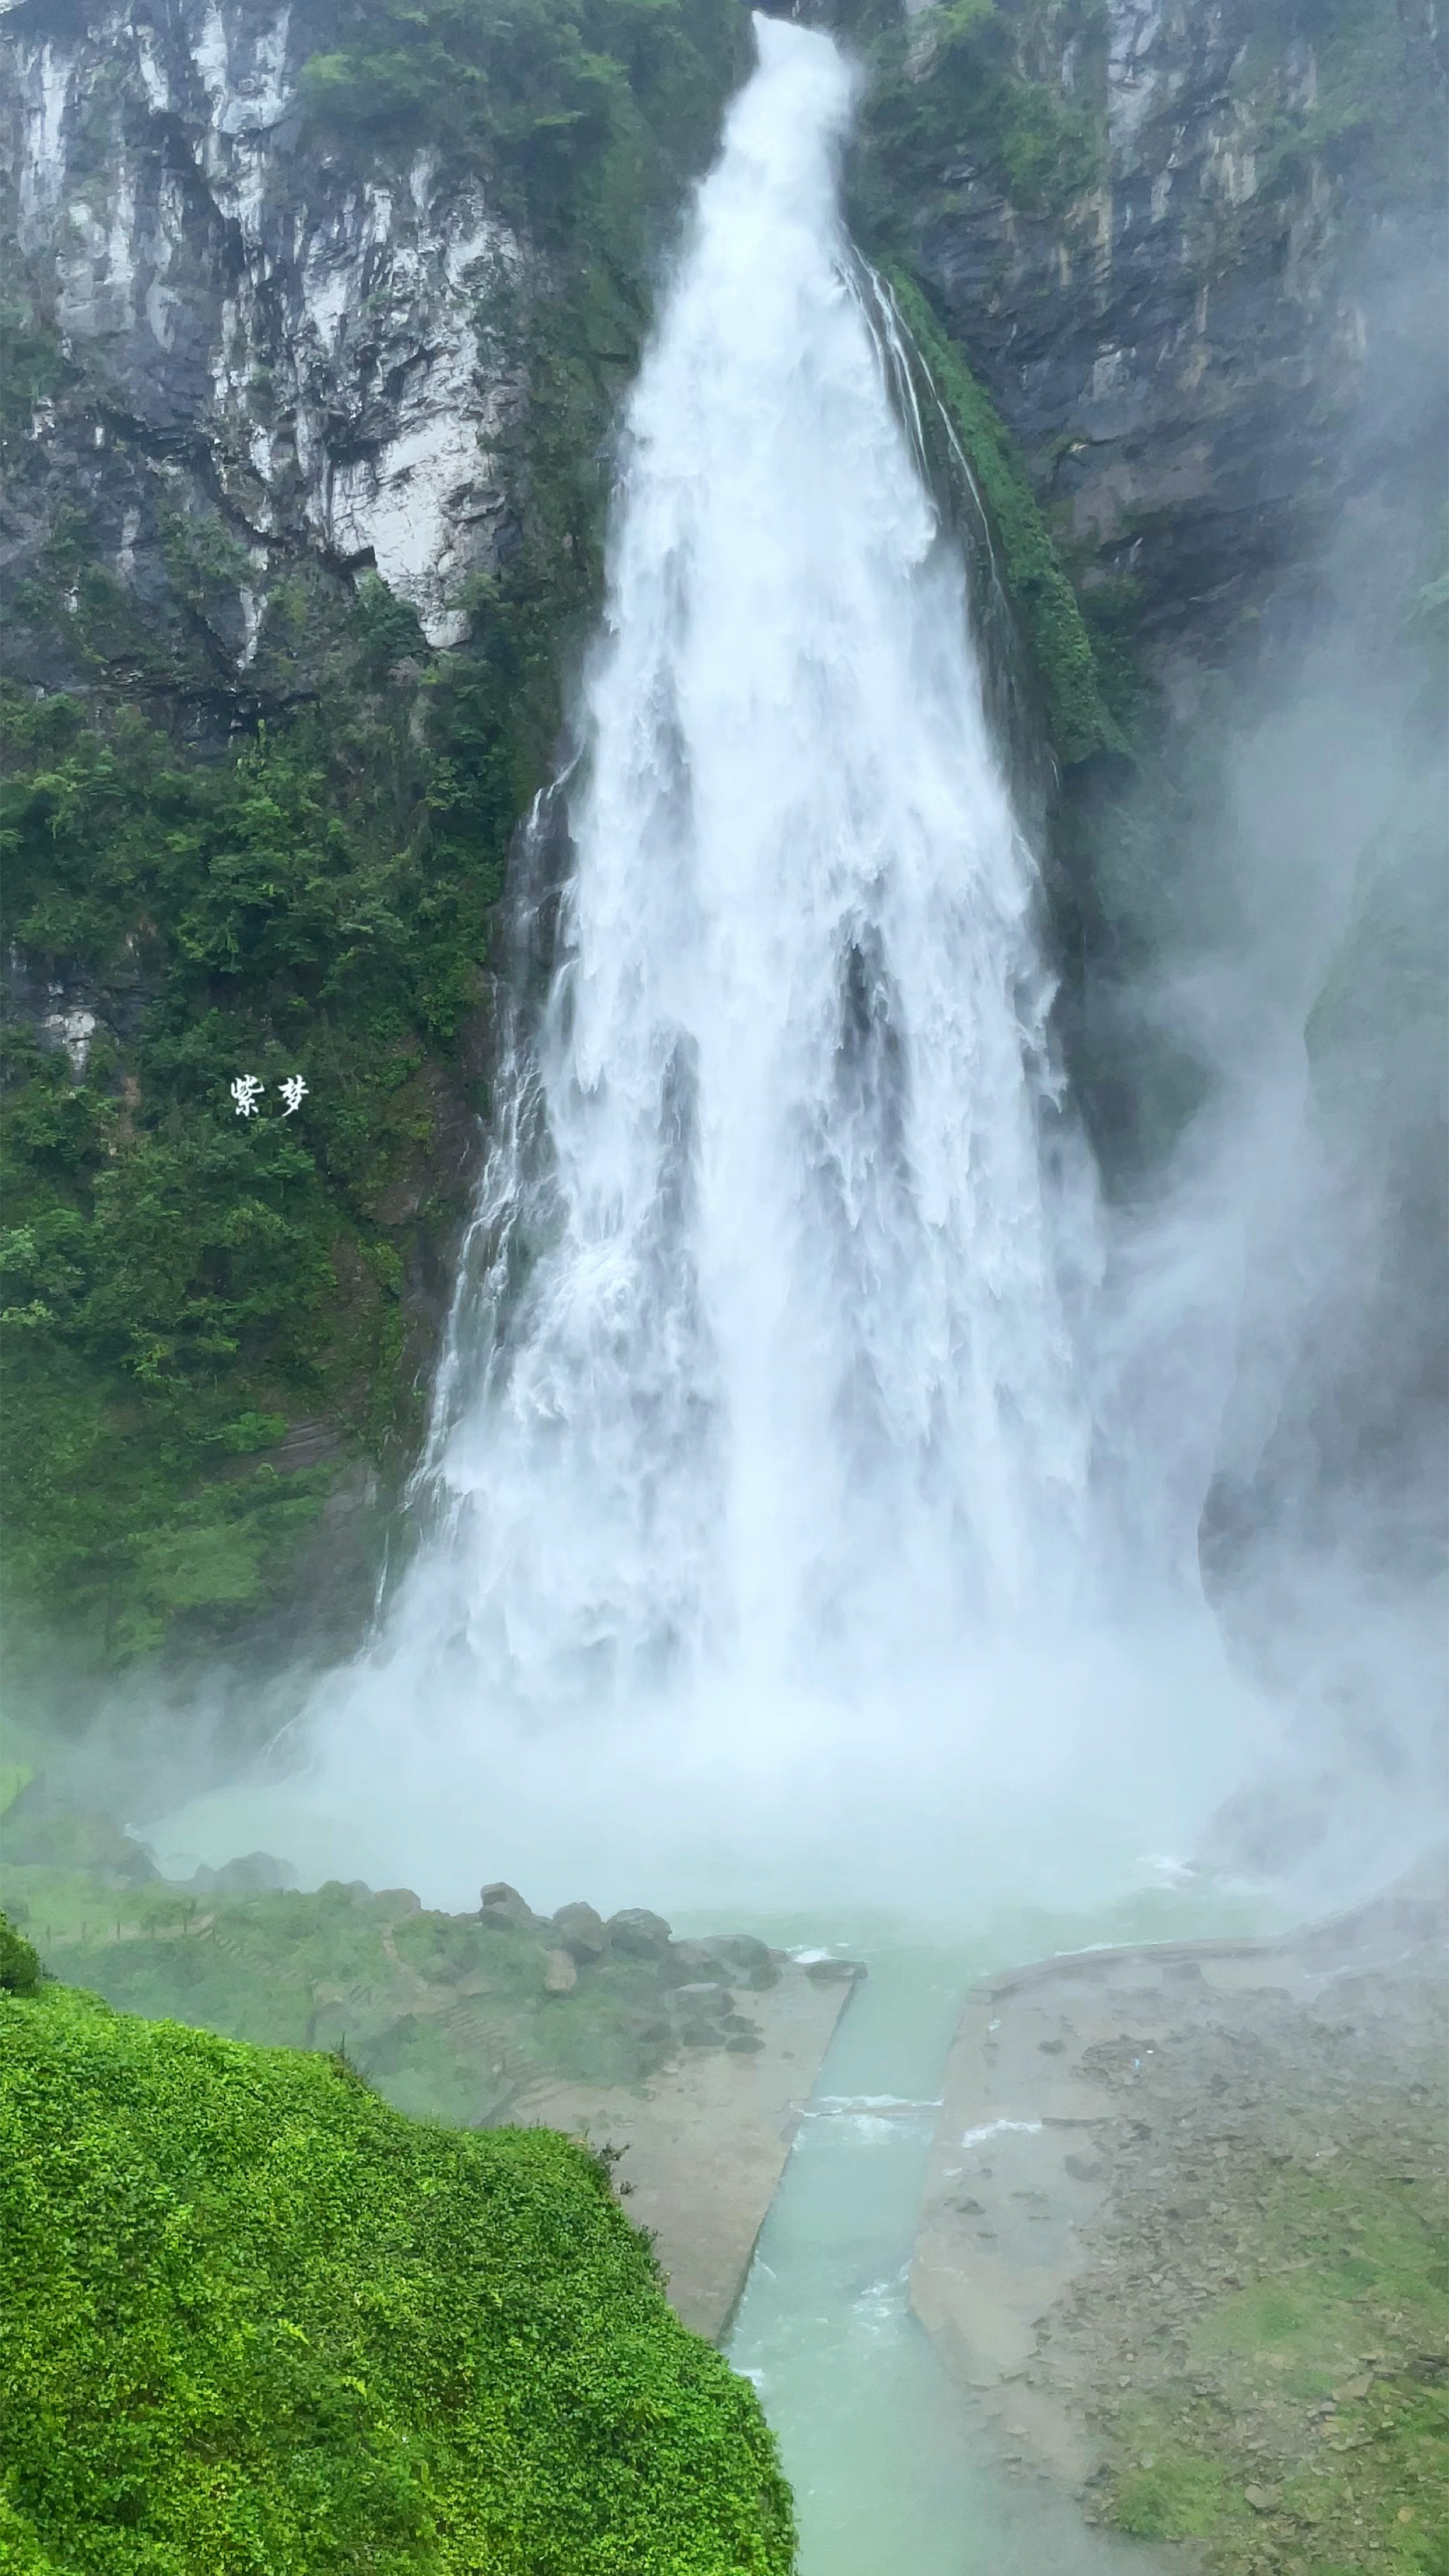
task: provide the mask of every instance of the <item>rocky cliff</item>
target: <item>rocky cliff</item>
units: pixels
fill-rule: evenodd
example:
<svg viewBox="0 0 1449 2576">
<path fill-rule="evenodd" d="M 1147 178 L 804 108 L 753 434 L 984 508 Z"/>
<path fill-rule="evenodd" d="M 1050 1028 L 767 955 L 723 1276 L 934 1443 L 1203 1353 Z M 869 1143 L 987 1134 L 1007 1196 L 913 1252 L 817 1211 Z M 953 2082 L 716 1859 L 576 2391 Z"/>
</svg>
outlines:
<svg viewBox="0 0 1449 2576">
<path fill-rule="evenodd" d="M 7 1052 L 12 1600 L 40 1604 L 43 1661 L 63 1597 L 69 1642 L 88 1664 L 244 1630 L 289 1598 L 347 1629 L 369 1593 L 371 1462 L 405 1466 L 487 1094 L 491 925 L 511 831 L 550 763 L 563 684 L 597 595 L 609 425 L 647 317 L 651 267 L 741 64 L 745 19 L 682 0 L 644 14 L 619 5 L 414 13 L 388 4 L 88 9 L 26 0 L 3 23 L 4 482 Z M 239 1117 L 231 1085 L 251 1078 L 254 1116 Z"/>
<path fill-rule="evenodd" d="M 1108 658 L 1124 641 L 1158 678 L 1214 659 L 1272 595 L 1321 585 L 1326 537 L 1365 485 L 1404 475 L 1437 494 L 1443 431 L 1442 365 L 1430 312 L 1443 265 L 1444 28 L 1434 7 L 1385 0 L 1006 0 L 996 9 L 966 0 L 875 34 L 876 88 L 866 111 L 858 188 L 863 222 L 901 242 L 930 297 L 1010 426 Z"/>
<path fill-rule="evenodd" d="M 372 569 L 414 610 L 430 645 L 457 644 L 467 624 L 456 603 L 466 575 L 493 568 L 512 537 L 501 441 L 520 411 L 522 380 L 483 318 L 528 283 L 528 253 L 477 178 L 442 173 L 436 151 L 386 152 L 365 163 L 304 135 L 298 84 L 308 39 L 286 6 L 275 13 L 235 0 L 227 8 L 178 5 L 16 30 L 7 122 L 16 243 L 58 334 L 63 380 L 35 403 L 6 533 L 12 581 L 34 574 L 60 509 L 89 504 L 88 543 L 158 623 L 174 579 L 177 531 L 210 538 L 213 578 L 188 623 L 193 699 L 240 713 L 277 706 L 286 693 L 258 655 L 276 583 L 308 555 L 334 578 Z M 6 637 L 7 665 L 29 682 L 74 683 L 78 662 L 26 619 L 24 602 Z"/>
</svg>

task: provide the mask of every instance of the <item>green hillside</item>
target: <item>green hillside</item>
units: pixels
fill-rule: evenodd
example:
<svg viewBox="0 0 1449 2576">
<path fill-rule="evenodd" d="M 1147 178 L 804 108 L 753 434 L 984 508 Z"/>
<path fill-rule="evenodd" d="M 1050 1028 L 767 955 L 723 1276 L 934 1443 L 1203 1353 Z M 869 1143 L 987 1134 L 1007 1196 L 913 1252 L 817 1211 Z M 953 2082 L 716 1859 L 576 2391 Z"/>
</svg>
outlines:
<svg viewBox="0 0 1449 2576">
<path fill-rule="evenodd" d="M 544 2130 L 462 2134 L 411 2122 L 375 2097 L 343 2059 L 261 2049 L 119 2014 L 84 1994 L 48 1984 L 0 1995 L 0 2565 L 82 2576 L 310 2576 L 346 2570 L 378 2576 L 787 2576 L 795 2554 L 789 2497 L 753 2391 L 667 2309 L 650 2249 L 613 2201 L 602 2161 Z"/>
</svg>

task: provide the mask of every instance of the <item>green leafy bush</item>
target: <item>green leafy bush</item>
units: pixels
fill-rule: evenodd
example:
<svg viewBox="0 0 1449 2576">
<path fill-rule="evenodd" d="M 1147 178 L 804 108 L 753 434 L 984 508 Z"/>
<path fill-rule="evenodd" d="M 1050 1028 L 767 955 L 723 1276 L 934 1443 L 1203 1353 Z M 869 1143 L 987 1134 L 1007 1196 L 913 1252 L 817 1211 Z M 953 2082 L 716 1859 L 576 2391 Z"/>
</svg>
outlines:
<svg viewBox="0 0 1449 2576">
<path fill-rule="evenodd" d="M 862 122 L 872 168 L 864 182 L 873 213 L 910 211 L 918 220 L 922 204 L 959 186 L 966 174 L 997 185 L 1025 215 L 1058 214 L 1102 184 L 1106 174 L 1105 85 L 1107 14 L 1101 0 L 951 0 L 905 20 L 875 0 L 864 0 L 850 12 L 867 43 L 874 77 Z M 1074 65 L 1070 88 L 1062 79 L 1064 58 Z"/>
<path fill-rule="evenodd" d="M 368 2570 L 391 2576 L 787 2576 L 795 2554 L 789 2494 L 752 2390 L 668 2311 L 650 2249 L 612 2201 L 602 2160 L 545 2130 L 460 2134 L 412 2124 L 377 2099 L 342 2060 L 264 2050 L 114 2014 L 91 1997 L 49 1986 L 32 1998 L 0 1997 L 0 2487 L 0 2557 L 17 2567 L 63 2565 L 71 2576 L 255 2576 Z"/>
<path fill-rule="evenodd" d="M 0 1913 L 0 1992 L 16 1994 L 30 1993 L 38 1983 L 40 1974 L 39 1958 L 33 1946 L 14 1929 L 5 1915 Z"/>
</svg>

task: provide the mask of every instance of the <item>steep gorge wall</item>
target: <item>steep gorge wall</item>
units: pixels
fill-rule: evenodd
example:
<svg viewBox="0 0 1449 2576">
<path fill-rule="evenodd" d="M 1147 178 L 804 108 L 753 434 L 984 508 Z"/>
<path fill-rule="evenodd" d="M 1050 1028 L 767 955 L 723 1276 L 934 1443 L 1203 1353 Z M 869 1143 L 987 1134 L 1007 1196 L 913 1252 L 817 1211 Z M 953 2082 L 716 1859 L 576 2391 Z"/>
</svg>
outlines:
<svg viewBox="0 0 1449 2576">
<path fill-rule="evenodd" d="M 382 0 L 284 8 L 187 0 L 130 13 L 27 0 L 4 20 L 4 441 L 6 1098 L 11 1617 L 47 1664 L 55 1634 L 87 1665 L 265 1632 L 282 1649 L 320 1620 L 344 1635 L 367 1606 L 379 1540 L 374 1515 L 408 1462 L 488 1091 L 492 922 L 512 828 L 549 768 L 568 671 L 598 596 L 609 428 L 647 319 L 652 266 L 743 60 L 744 16 L 686 0 L 643 13 L 621 4 L 412 12 Z M 237 1117 L 229 1086 L 248 1073 L 265 1086 L 255 1118 Z M 298 1113 L 281 1115 L 285 1075 L 309 1086 Z"/>
<path fill-rule="evenodd" d="M 1140 1209 L 1181 1171 L 1179 1253 L 1240 1277 L 1241 1322 L 1202 1550 L 1220 1597 L 1246 1583 L 1277 1605 L 1314 1564 L 1385 1598 L 1420 1583 L 1443 1549 L 1449 1474 L 1449 1127 L 1442 961 L 1447 946 L 1444 703 L 1448 687 L 1445 133 L 1449 27 L 1434 0 L 976 0 L 896 17 L 863 2 L 854 21 L 875 70 L 853 180 L 857 226 L 917 279 L 937 325 L 995 408 L 1074 588 L 1116 734 L 1067 770 L 1057 819 L 1065 1039 L 1109 1194 Z M 1194 1205 L 1191 1179 L 1224 1158 Z"/>
<path fill-rule="evenodd" d="M 1437 485 L 1443 380 L 1427 318 L 1444 257 L 1445 28 L 1435 7 L 1399 0 L 1005 0 L 996 10 L 965 0 L 875 38 L 881 73 L 865 119 L 864 215 L 899 237 L 936 308 L 1008 422 L 1103 645 L 1122 638 L 1159 681 L 1214 659 L 1275 592 L 1312 590 L 1335 519 L 1364 483 L 1404 472 Z"/>
</svg>

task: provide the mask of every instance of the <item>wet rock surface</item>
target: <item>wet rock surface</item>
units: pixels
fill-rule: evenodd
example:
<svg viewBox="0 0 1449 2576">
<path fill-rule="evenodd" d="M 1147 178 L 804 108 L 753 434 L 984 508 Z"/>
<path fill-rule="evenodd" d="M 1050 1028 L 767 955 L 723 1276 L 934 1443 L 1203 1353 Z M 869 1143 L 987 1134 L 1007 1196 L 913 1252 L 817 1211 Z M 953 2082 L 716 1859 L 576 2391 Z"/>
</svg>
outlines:
<svg viewBox="0 0 1449 2576">
<path fill-rule="evenodd" d="M 993 134 L 973 133 L 966 99 L 958 135 L 910 167 L 909 230 L 918 271 L 1017 438 L 1082 586 L 1110 619 L 1126 611 L 1159 675 L 1184 681 L 1184 665 L 1213 662 L 1245 613 L 1312 594 L 1325 526 L 1361 498 L 1367 474 L 1400 474 L 1421 446 L 1432 397 L 1412 319 L 1413 290 L 1443 263 L 1443 218 L 1429 101 L 1442 98 L 1443 64 L 1436 23 L 1352 12 L 1353 31 L 1323 12 L 1280 12 L 1246 0 L 1190 8 L 1113 0 L 1097 13 L 1046 13 L 1025 0 L 1007 0 L 998 18 L 1010 54 L 1077 133 L 1076 166 L 1060 150 L 1029 178 Z M 921 84 L 942 76 L 923 30 Z"/>
<path fill-rule="evenodd" d="M 1062 1958 L 978 1989 L 954 2049 L 913 2275 L 913 2301 L 958 2375 L 1012 2444 L 1074 2485 L 1090 2518 L 1145 2537 L 1181 2543 L 1188 2562 L 1245 2576 L 1326 2576 L 1331 2568 L 1427 2570 L 1442 2563 L 1449 2440 L 1449 2274 L 1445 2261 L 1449 2009 L 1442 1896 L 1425 1884 L 1279 1943 L 1204 1943 Z"/>
<path fill-rule="evenodd" d="M 773 1971 L 767 1984 L 738 1999 L 717 1983 L 674 1990 L 678 2000 L 667 2023 L 669 2052 L 656 2073 L 631 2088 L 542 2080 L 519 2097 L 512 2116 L 585 2133 L 593 2144 L 615 2151 L 617 2180 L 634 2221 L 650 2231 L 668 2278 L 668 2296 L 686 2323 L 718 2342 L 726 2334 L 746 2281 L 753 2251 L 831 2039 L 862 1970 L 842 1961 L 840 1976 L 825 1985 L 793 1960 L 768 1952 Z"/>
</svg>

